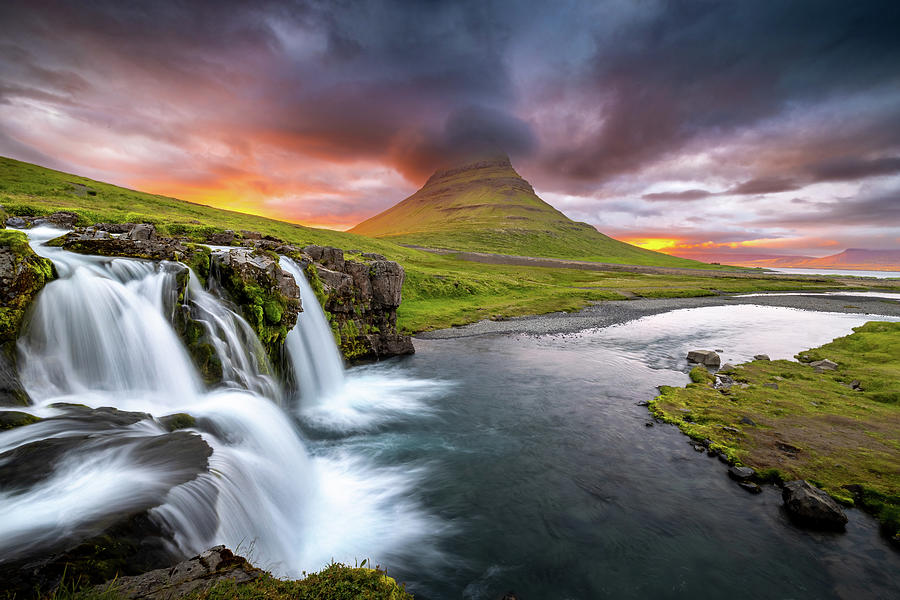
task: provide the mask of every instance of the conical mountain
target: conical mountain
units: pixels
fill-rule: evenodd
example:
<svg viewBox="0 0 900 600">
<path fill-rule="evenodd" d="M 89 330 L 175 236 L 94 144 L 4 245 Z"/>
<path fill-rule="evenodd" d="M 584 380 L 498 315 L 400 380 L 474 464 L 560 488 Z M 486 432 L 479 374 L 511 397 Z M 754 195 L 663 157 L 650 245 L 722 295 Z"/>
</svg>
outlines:
<svg viewBox="0 0 900 600">
<path fill-rule="evenodd" d="M 470 162 L 450 169 L 436 171 L 419 191 L 394 206 L 352 228 L 350 232 L 404 244 L 436 248 L 629 264 L 642 264 L 683 267 L 710 267 L 705 264 L 639 248 L 610 238 L 586 223 L 575 222 L 537 196 L 530 184 L 517 173 L 506 156 Z"/>
</svg>

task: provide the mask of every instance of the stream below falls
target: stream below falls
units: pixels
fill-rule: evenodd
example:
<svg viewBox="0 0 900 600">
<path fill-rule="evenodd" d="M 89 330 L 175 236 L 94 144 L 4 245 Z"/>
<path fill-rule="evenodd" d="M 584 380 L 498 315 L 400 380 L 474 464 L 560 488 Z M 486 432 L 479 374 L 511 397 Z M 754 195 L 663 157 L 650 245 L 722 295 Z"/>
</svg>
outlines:
<svg viewBox="0 0 900 600">
<path fill-rule="evenodd" d="M 694 451 L 673 426 L 645 427 L 650 415 L 638 402 L 654 397 L 657 385 L 685 385 L 688 367 L 683 357 L 693 348 L 724 348 L 723 360 L 737 364 L 763 352 L 776 360 L 822 344 L 875 317 L 748 305 L 677 310 L 575 335 L 497 335 L 441 340 L 416 340 L 416 355 L 344 371 L 321 310 L 297 266 L 284 258 L 281 265 L 299 280 L 305 309 L 287 342 L 287 377 L 276 377 L 251 329 L 230 304 L 192 278 L 188 291 L 192 317 L 202 322 L 224 367 L 225 385 L 206 388 L 171 325 L 178 264 L 81 256 L 39 245 L 59 232 L 37 229 L 28 233 L 37 252 L 53 260 L 61 277 L 42 291 L 18 347 L 20 376 L 35 404 L 27 409 L 44 420 L 0 434 L 0 564 L 102 532 L 111 517 L 148 509 L 174 555 L 192 555 L 220 542 L 246 555 L 257 565 L 287 577 L 319 569 L 334 561 L 379 563 L 420 598 L 496 599 L 512 589 L 523 598 L 900 598 L 900 555 L 881 538 L 873 518 L 852 509 L 846 534 L 818 533 L 797 529 L 786 519 L 775 487 L 753 497 L 731 482 L 721 462 Z M 190 427 L 169 432 L 167 416 L 183 413 L 195 418 Z"/>
</svg>

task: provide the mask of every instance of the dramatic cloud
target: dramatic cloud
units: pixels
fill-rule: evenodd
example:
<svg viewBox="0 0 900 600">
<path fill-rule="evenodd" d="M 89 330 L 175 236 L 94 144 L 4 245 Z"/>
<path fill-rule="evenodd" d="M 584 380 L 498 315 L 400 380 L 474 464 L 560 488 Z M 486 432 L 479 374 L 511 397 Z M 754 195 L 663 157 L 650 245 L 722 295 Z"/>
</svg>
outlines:
<svg viewBox="0 0 900 600">
<path fill-rule="evenodd" d="M 9 0 L 0 4 L 0 154 L 192 200 L 319 225 L 348 227 L 409 195 L 436 168 L 468 157 L 505 152 L 545 198 L 570 216 L 630 239 L 657 239 L 653 231 L 675 231 L 686 244 L 770 241 L 821 246 L 819 240 L 866 240 L 885 246 L 900 244 L 889 191 L 900 187 L 900 7 L 894 1 L 850 3 L 839 0 L 722 3 L 702 0 L 577 2 L 564 5 L 528 0 L 473 0 L 450 3 L 391 0 L 349 3 L 295 0 L 156 2 Z"/>
</svg>

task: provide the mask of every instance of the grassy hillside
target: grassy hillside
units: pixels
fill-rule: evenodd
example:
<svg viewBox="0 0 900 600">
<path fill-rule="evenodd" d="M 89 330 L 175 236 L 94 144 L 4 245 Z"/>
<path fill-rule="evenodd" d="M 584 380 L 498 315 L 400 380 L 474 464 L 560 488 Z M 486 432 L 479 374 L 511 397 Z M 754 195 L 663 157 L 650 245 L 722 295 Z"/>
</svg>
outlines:
<svg viewBox="0 0 900 600">
<path fill-rule="evenodd" d="M 452 255 L 437 255 L 400 246 L 386 239 L 374 239 L 354 234 L 311 228 L 266 218 L 191 203 L 172 198 L 143 193 L 5 158 L 0 157 L 0 203 L 9 214 L 44 215 L 61 209 L 79 213 L 82 224 L 101 222 L 153 222 L 162 233 L 184 235 L 202 240 L 209 233 L 226 229 L 259 231 L 301 245 L 313 243 L 382 254 L 401 263 L 407 272 L 398 324 L 401 329 L 412 332 L 463 324 L 494 316 L 510 316 L 578 309 L 593 301 L 634 296 L 661 297 L 710 295 L 719 291 L 744 292 L 768 290 L 821 289 L 836 287 L 833 283 L 776 280 L 760 276 L 756 278 L 706 278 L 701 275 L 683 276 L 481 264 L 461 260 Z"/>
<path fill-rule="evenodd" d="M 437 248 L 583 260 L 614 263 L 697 268 L 720 268 L 712 265 L 647 250 L 609 238 L 588 224 L 573 221 L 538 197 L 529 183 L 520 177 L 506 158 L 482 161 L 435 173 L 419 191 L 396 205 L 352 228 L 351 232 L 401 243 Z"/>
</svg>

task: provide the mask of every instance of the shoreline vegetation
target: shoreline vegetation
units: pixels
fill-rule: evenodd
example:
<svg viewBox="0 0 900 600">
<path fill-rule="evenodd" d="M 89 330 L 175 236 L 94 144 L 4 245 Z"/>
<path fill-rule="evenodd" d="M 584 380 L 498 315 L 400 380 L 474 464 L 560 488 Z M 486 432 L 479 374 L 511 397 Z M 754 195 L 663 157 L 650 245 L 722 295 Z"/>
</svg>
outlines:
<svg viewBox="0 0 900 600">
<path fill-rule="evenodd" d="M 131 190 L 5 158 L 0 158 L 0 216 L 45 216 L 57 211 L 74 211 L 79 227 L 99 223 L 153 223 L 160 235 L 177 236 L 201 243 L 227 230 L 234 231 L 239 244 L 243 231 L 256 232 L 297 245 L 314 244 L 341 248 L 352 255 L 371 251 L 401 264 L 406 272 L 402 303 L 398 311 L 398 330 L 406 334 L 453 327 L 490 319 L 578 310 L 598 302 L 639 298 L 679 298 L 755 292 L 884 289 L 900 290 L 900 280 L 777 274 L 739 268 L 706 265 L 704 270 L 676 272 L 659 265 L 616 266 L 607 271 L 587 270 L 578 265 L 510 264 L 512 257 L 500 255 L 475 260 L 466 253 L 426 251 L 350 233 L 318 229 Z"/>
<path fill-rule="evenodd" d="M 896 545 L 900 545 L 900 353 L 900 323 L 871 321 L 822 346 L 797 353 L 796 361 L 772 360 L 762 356 L 741 365 L 726 365 L 714 373 L 699 365 L 690 370 L 691 383 L 682 388 L 660 386 L 660 394 L 649 403 L 649 409 L 657 420 L 675 425 L 695 443 L 695 448 L 719 456 L 731 465 L 750 467 L 757 482 L 783 483 L 801 478 L 820 488 L 843 505 L 859 507 L 879 519 L 883 533 Z"/>
</svg>

